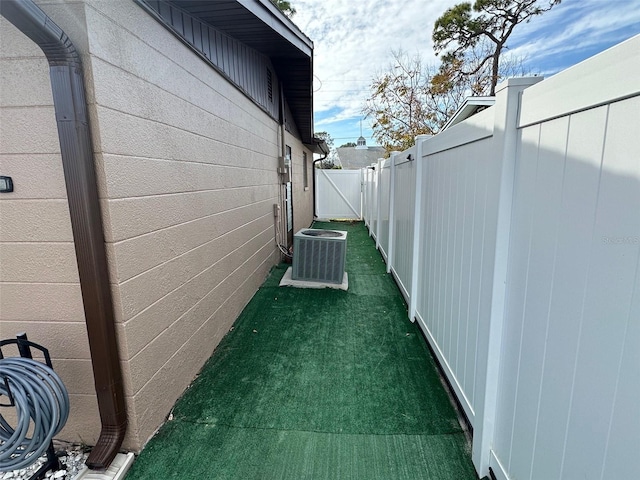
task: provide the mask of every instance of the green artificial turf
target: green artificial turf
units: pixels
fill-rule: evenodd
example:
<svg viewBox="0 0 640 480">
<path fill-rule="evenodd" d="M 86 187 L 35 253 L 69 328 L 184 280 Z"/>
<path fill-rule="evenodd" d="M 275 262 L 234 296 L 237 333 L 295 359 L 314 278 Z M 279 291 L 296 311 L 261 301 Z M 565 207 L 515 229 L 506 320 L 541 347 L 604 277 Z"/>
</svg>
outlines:
<svg viewBox="0 0 640 480">
<path fill-rule="evenodd" d="M 292 479 L 360 479 L 367 480 L 422 479 L 453 480 L 476 479 L 465 436 L 438 376 L 436 368 L 417 326 L 409 322 L 404 302 L 363 224 L 319 223 L 314 227 L 348 230 L 347 265 L 350 290 L 278 288 L 287 265 L 276 266 L 186 393 L 176 404 L 173 417 L 146 446 L 127 476 L 127 480 L 176 479 Z"/>
</svg>

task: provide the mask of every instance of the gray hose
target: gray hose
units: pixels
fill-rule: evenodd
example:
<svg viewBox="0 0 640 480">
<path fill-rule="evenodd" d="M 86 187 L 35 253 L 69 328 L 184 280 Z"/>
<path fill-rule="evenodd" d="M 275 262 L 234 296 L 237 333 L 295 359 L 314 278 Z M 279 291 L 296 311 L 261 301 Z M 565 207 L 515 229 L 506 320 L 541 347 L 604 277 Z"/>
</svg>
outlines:
<svg viewBox="0 0 640 480">
<path fill-rule="evenodd" d="M 69 399 L 67 391 L 59 376 L 45 364 L 28 358 L 12 357 L 0 360 L 0 395 L 14 400 L 17 419 L 15 430 L 0 413 L 0 471 L 8 471 L 25 468 L 33 464 L 47 449 L 52 439 L 65 425 L 69 414 Z M 27 437 L 31 426 L 33 436 Z"/>
</svg>

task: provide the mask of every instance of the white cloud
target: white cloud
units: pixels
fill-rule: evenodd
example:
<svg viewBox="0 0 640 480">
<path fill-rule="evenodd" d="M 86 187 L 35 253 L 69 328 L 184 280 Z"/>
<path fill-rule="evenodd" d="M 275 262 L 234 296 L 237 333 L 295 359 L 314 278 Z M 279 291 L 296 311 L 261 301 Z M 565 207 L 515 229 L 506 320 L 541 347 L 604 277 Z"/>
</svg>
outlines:
<svg viewBox="0 0 640 480">
<path fill-rule="evenodd" d="M 514 35 L 513 44 L 517 46 L 510 51 L 515 55 L 527 57 L 531 64 L 542 63 L 558 55 L 565 57 L 578 56 L 581 51 L 602 50 L 601 46 L 616 44 L 629 37 L 629 27 L 636 33 L 640 32 L 640 9 L 637 0 L 618 0 L 612 9 L 612 3 L 599 0 L 568 0 L 530 23 L 521 25 Z M 571 65 L 557 65 L 558 69 L 566 68 Z"/>
<path fill-rule="evenodd" d="M 314 100 L 316 112 L 321 112 L 337 106 L 343 110 L 332 120 L 339 120 L 359 115 L 369 91 L 369 86 L 376 73 L 384 70 L 391 60 L 391 51 L 402 49 L 411 53 L 420 52 L 426 61 L 435 61 L 431 39 L 432 24 L 445 8 L 454 4 L 455 0 L 425 2 L 424 0 L 408 0 L 401 2 L 385 2 L 377 0 L 363 0 L 356 2 L 329 0 L 324 1 L 310 0 L 294 0 L 293 4 L 298 12 L 294 18 L 295 23 L 315 42 L 314 72 L 321 82 L 316 82 Z"/>
<path fill-rule="evenodd" d="M 419 53 L 425 63 L 436 63 L 431 37 L 434 21 L 448 8 L 461 0 L 405 0 L 401 2 L 390 2 L 379 0 L 346 1 L 342 0 L 292 0 L 297 12 L 293 20 L 315 43 L 314 71 L 319 80 L 315 83 L 314 103 L 316 114 L 316 126 L 321 126 L 336 136 L 329 127 L 333 123 L 360 116 L 372 80 L 376 74 L 384 71 L 391 61 L 391 51 L 403 49 L 410 54 Z M 526 57 L 531 65 L 548 63 L 551 57 L 592 48 L 598 45 L 620 41 L 621 29 L 628 38 L 630 29 L 640 32 L 640 9 L 636 0 L 565 0 L 549 12 L 517 27 L 509 43 L 513 54 Z"/>
</svg>

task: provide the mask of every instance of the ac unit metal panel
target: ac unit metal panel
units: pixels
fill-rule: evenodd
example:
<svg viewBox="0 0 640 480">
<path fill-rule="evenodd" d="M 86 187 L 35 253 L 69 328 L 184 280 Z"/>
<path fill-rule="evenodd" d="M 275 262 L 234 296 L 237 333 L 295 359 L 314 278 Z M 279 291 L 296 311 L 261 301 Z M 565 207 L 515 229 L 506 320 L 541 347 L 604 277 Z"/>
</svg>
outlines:
<svg viewBox="0 0 640 480">
<path fill-rule="evenodd" d="M 343 282 L 346 258 L 346 248 L 347 232 L 343 231 L 312 229 L 302 229 L 294 235 L 294 241 L 292 279 L 297 280 L 339 284 Z"/>
</svg>

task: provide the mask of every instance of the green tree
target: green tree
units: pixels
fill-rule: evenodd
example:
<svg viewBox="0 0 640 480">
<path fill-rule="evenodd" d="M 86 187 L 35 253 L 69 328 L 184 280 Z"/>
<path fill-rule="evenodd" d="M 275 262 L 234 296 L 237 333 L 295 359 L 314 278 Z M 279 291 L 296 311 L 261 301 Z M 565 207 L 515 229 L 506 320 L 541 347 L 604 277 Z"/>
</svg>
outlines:
<svg viewBox="0 0 640 480">
<path fill-rule="evenodd" d="M 324 160 L 318 164 L 318 168 L 326 169 L 341 168 L 341 167 L 334 144 L 334 140 L 329 133 L 324 131 L 314 133 L 314 136 L 325 141 L 330 151 L 330 152 Z"/>
<path fill-rule="evenodd" d="M 339 148 L 350 147 L 356 147 L 356 143 L 354 142 L 348 142 L 339 146 Z"/>
<path fill-rule="evenodd" d="M 442 59 L 444 69 L 464 63 L 464 56 L 480 48 L 485 50 L 484 54 L 469 70 L 459 70 L 465 75 L 473 76 L 490 64 L 490 82 L 489 95 L 495 95 L 495 87 L 499 79 L 500 57 L 508 39 L 517 25 L 524 22 L 528 22 L 535 16 L 542 14 L 561 2 L 561 0 L 502 0 L 476 0 L 473 5 L 469 2 L 463 2 L 452 7 L 436 20 L 432 36 L 436 54 L 444 52 Z"/>
<path fill-rule="evenodd" d="M 292 18 L 296 13 L 296 8 L 292 7 L 290 2 L 286 0 L 271 0 L 271 2 L 283 12 L 288 18 Z"/>
<path fill-rule="evenodd" d="M 419 56 L 409 57 L 405 52 L 392 52 L 394 61 L 387 71 L 374 78 L 371 87 L 371 95 L 366 101 L 363 112 L 368 117 L 372 118 L 374 122 L 372 126 L 374 137 L 388 152 L 392 150 L 403 150 L 413 145 L 415 136 L 422 134 L 433 134 L 435 127 L 433 113 L 428 107 L 428 99 L 431 76 L 430 72 L 423 68 L 422 60 Z"/>
<path fill-rule="evenodd" d="M 439 131 L 457 110 L 467 96 L 474 95 L 485 95 L 489 89 L 491 77 L 488 68 L 476 69 L 475 67 L 483 58 L 481 50 L 477 49 L 472 53 L 439 66 L 423 64 L 419 56 L 410 57 L 404 52 L 393 52 L 393 61 L 385 72 L 379 74 L 374 78 L 370 87 L 371 91 L 362 112 L 373 120 L 373 136 L 388 152 L 394 150 L 401 151 L 414 145 L 415 136 L 422 134 L 433 134 Z M 500 76 L 520 76 L 530 74 L 524 67 L 521 59 L 508 57 L 501 62 Z M 476 70 L 474 74 L 464 74 L 460 72 Z"/>
</svg>

